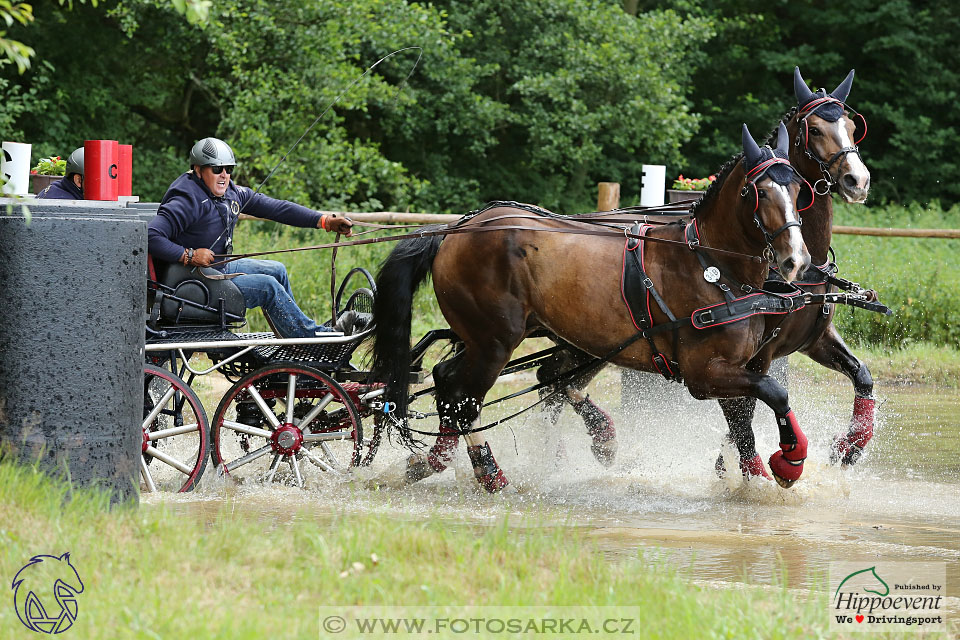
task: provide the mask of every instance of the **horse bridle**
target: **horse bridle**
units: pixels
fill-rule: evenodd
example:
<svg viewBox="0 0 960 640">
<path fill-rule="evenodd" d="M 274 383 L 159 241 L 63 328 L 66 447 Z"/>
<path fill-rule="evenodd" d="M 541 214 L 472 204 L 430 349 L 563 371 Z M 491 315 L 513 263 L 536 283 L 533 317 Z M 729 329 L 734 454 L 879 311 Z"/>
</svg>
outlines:
<svg viewBox="0 0 960 640">
<path fill-rule="evenodd" d="M 836 184 L 830 173 L 831 167 L 838 161 L 850 153 L 855 153 L 862 161 L 857 144 L 865 138 L 867 130 L 867 124 L 864 116 L 838 99 L 827 96 L 815 99 L 798 111 L 799 125 L 795 141 L 795 146 L 800 146 L 803 140 L 803 151 L 807 157 L 818 163 L 823 177 L 812 186 L 816 195 L 827 195 Z M 809 126 L 807 119 L 818 108 L 830 103 L 837 104 L 844 110 L 853 114 L 854 118 L 860 118 L 864 126 L 863 134 L 855 140 L 853 145 L 841 148 L 828 161 L 824 161 L 809 148 Z M 825 186 L 822 193 L 819 186 L 822 182 Z"/>
<path fill-rule="evenodd" d="M 747 182 L 740 191 L 741 197 L 747 197 L 751 186 L 755 196 L 755 205 L 752 213 L 754 222 L 765 238 L 766 244 L 763 255 L 770 264 L 774 263 L 776 259 L 776 252 L 773 246 L 773 241 L 781 234 L 791 227 L 800 227 L 802 222 L 799 218 L 799 212 L 812 206 L 813 198 L 811 198 L 811 204 L 798 211 L 798 219 L 788 221 L 773 233 L 769 232 L 758 215 L 759 205 L 759 195 L 756 184 L 774 165 L 785 164 L 812 190 L 809 184 L 790 163 L 786 158 L 774 157 L 762 162 L 746 173 Z"/>
</svg>

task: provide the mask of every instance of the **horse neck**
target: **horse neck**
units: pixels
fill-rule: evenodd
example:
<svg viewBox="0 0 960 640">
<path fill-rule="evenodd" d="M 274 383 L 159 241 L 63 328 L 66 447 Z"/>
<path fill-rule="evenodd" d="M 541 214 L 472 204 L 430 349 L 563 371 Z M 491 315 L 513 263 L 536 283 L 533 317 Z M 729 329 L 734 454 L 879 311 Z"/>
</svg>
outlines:
<svg viewBox="0 0 960 640">
<path fill-rule="evenodd" d="M 753 221 L 752 209 L 740 195 L 744 174 L 742 164 L 738 162 L 726 179 L 717 196 L 703 206 L 697 213 L 697 223 L 702 245 L 753 256 L 760 256 L 765 246 L 762 236 Z M 767 275 L 768 267 L 765 261 L 760 263 L 746 259 L 711 252 L 711 258 L 718 263 L 735 278 L 747 284 L 761 286 Z"/>
<path fill-rule="evenodd" d="M 802 221 L 801 234 L 811 256 L 812 264 L 821 265 L 827 262 L 829 250 L 832 240 L 833 206 L 832 195 L 829 193 L 823 196 L 816 195 L 812 206 L 800 214 Z M 788 124 L 787 129 L 790 142 L 790 162 L 812 187 L 823 177 L 818 164 L 806 156 L 802 147 L 794 145 L 799 127 L 799 120 L 795 115 Z M 806 185 L 800 187 L 806 190 Z"/>
</svg>

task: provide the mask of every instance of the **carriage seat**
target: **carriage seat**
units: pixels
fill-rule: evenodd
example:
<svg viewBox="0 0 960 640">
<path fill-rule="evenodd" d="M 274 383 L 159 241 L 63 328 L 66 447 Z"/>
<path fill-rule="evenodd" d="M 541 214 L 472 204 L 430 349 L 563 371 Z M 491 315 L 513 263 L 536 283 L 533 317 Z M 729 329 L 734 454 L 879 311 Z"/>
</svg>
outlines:
<svg viewBox="0 0 960 640">
<path fill-rule="evenodd" d="M 150 256 L 153 300 L 151 314 L 160 324 L 217 324 L 222 326 L 243 323 L 246 309 L 242 295 L 238 287 L 228 279 L 214 279 L 223 277 L 219 271 L 209 268 L 187 267 L 178 263 L 170 263 L 154 259 Z"/>
</svg>

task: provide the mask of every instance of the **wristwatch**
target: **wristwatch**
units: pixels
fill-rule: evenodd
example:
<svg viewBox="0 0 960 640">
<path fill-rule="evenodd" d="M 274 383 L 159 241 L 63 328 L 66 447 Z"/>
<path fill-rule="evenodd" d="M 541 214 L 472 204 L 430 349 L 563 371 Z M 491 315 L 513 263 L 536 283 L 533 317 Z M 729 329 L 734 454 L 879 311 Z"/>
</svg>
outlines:
<svg viewBox="0 0 960 640">
<path fill-rule="evenodd" d="M 193 248 L 189 248 L 188 250 L 187 248 L 187 260 L 186 264 L 188 265 L 192 264 L 192 260 L 195 252 Z"/>
</svg>

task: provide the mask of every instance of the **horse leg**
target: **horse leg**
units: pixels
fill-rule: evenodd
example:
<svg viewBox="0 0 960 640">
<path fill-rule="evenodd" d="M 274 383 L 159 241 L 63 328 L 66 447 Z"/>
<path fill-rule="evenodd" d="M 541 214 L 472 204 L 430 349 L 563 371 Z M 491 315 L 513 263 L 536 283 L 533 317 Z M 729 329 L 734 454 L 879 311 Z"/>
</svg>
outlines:
<svg viewBox="0 0 960 640">
<path fill-rule="evenodd" d="M 555 423 L 562 409 L 560 402 L 567 401 L 581 418 L 591 439 L 591 451 L 599 463 L 607 467 L 612 466 L 618 447 L 613 418 L 581 390 L 598 374 L 599 368 L 580 375 L 564 384 L 561 392 L 553 396 L 560 399 L 555 403 L 547 401 L 550 418 Z M 537 371 L 538 382 L 545 382 L 596 358 L 573 348 L 569 351 L 563 351 L 549 358 Z M 547 387 L 541 391 L 551 392 L 555 388 Z"/>
<path fill-rule="evenodd" d="M 498 339 L 486 344 L 481 348 L 468 346 L 462 356 L 448 362 L 448 366 L 442 369 L 438 366 L 434 371 L 434 378 L 437 384 L 437 397 L 438 409 L 448 413 L 448 421 L 453 422 L 454 431 L 466 434 L 467 452 L 479 484 L 491 494 L 504 489 L 509 483 L 495 459 L 488 443 L 482 435 L 473 431 L 481 425 L 480 416 L 483 399 L 498 377 L 513 350 L 508 339 Z M 456 435 L 442 437 L 454 439 L 451 448 L 456 446 Z M 437 461 L 447 463 L 440 456 L 438 451 Z M 443 448 L 439 440 L 434 449 Z M 516 344 L 523 338 L 517 335 Z"/>
<path fill-rule="evenodd" d="M 759 476 L 772 480 L 765 468 L 762 460 L 757 452 L 752 424 L 757 399 L 753 397 L 719 399 L 719 403 L 729 428 L 728 438 L 735 444 L 739 453 L 739 464 L 741 472 L 746 479 Z M 721 478 L 726 473 L 722 452 L 717 459 L 716 469 Z"/>
<path fill-rule="evenodd" d="M 803 352 L 809 357 L 823 366 L 842 373 L 852 381 L 855 393 L 853 413 L 848 431 L 845 435 L 838 435 L 834 440 L 831 452 L 831 463 L 839 462 L 844 466 L 852 465 L 860 458 L 867 443 L 872 439 L 874 430 L 875 400 L 873 394 L 874 383 L 868 367 L 851 352 L 832 323 L 818 340 Z"/>
<path fill-rule="evenodd" d="M 768 464 L 774 477 L 782 487 L 789 487 L 801 477 L 807 452 L 807 439 L 801 430 L 795 415 L 789 406 L 789 398 L 786 389 L 771 376 L 730 365 L 723 361 L 715 361 L 706 367 L 705 376 L 697 380 L 687 379 L 688 387 L 694 396 L 702 399 L 710 396 L 732 398 L 752 396 L 767 404 L 774 412 L 780 435 L 780 449 L 769 458 Z"/>
</svg>

